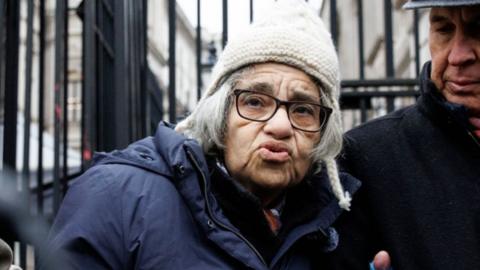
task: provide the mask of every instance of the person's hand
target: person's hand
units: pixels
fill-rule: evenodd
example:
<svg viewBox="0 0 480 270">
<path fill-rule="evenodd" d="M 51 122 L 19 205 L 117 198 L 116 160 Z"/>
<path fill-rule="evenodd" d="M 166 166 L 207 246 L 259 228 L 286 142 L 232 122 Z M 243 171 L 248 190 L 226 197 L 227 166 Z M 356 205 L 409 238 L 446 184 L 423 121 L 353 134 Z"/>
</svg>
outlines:
<svg viewBox="0 0 480 270">
<path fill-rule="evenodd" d="M 372 270 L 391 270 L 391 260 L 389 254 L 385 251 L 381 251 L 377 253 L 374 258 L 371 267 Z"/>
<path fill-rule="evenodd" d="M 480 117 L 472 117 L 470 118 L 469 119 L 469 120 L 472 126 L 475 128 L 474 133 L 479 139 L 480 137 Z"/>
<path fill-rule="evenodd" d="M 13 259 L 13 254 L 12 250 L 8 244 L 0 238 L 0 270 L 9 270 L 11 265 L 12 265 Z"/>
</svg>

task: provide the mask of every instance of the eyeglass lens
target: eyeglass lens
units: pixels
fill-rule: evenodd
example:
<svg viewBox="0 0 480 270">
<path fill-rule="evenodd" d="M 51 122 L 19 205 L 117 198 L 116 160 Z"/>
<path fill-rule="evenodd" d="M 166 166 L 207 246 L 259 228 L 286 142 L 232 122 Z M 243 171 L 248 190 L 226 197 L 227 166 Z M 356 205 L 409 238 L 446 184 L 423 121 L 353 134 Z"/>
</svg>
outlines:
<svg viewBox="0 0 480 270">
<path fill-rule="evenodd" d="M 267 121 L 275 114 L 282 102 L 287 106 L 289 118 L 293 126 L 300 129 L 308 131 L 316 131 L 320 130 L 327 114 L 320 105 L 303 102 L 283 102 L 265 94 L 252 91 L 240 91 L 236 93 L 237 97 L 237 109 L 240 116 L 253 121 Z"/>
</svg>

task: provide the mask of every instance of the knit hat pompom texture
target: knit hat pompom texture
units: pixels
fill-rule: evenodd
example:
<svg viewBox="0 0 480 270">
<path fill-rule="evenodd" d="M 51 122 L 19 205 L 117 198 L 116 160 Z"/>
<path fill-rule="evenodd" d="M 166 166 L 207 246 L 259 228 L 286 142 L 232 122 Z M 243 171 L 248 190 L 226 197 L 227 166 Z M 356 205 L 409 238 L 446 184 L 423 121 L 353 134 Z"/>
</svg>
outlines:
<svg viewBox="0 0 480 270">
<path fill-rule="evenodd" d="M 210 84 L 202 96 L 202 100 L 214 94 L 229 75 L 233 72 L 249 64 L 272 62 L 281 63 L 296 67 L 317 79 L 323 87 L 322 92 L 332 105 L 334 112 L 339 110 L 338 100 L 339 96 L 339 66 L 335 48 L 329 32 L 320 18 L 303 0 L 278 0 L 266 8 L 259 20 L 248 26 L 245 30 L 229 39 L 212 72 Z M 190 116 L 177 124 L 176 130 L 181 131 L 193 125 Z"/>
</svg>

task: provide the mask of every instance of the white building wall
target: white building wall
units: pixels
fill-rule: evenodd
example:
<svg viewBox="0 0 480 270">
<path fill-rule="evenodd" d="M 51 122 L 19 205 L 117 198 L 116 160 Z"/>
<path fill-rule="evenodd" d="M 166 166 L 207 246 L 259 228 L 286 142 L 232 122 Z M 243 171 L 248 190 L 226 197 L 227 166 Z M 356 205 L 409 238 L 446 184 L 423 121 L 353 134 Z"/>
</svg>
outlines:
<svg viewBox="0 0 480 270">
<path fill-rule="evenodd" d="M 385 58 L 384 21 L 384 0 L 363 0 L 364 48 L 365 75 L 367 79 L 382 79 L 386 77 Z M 344 0 L 342 1 L 337 1 L 338 33 L 338 42 L 337 46 L 340 60 L 340 66 L 343 79 L 359 79 L 359 53 L 358 44 L 359 40 L 358 29 L 358 11 L 357 0 Z M 393 28 L 394 56 L 395 78 L 415 78 L 415 57 L 413 31 L 413 11 L 409 10 L 404 10 L 400 7 L 407 1 L 403 0 L 392 0 L 393 14 Z M 426 61 L 430 58 L 428 50 L 428 9 L 421 9 L 419 13 L 420 59 L 422 63 Z M 321 16 L 325 21 L 328 26 L 329 24 L 330 1 L 326 0 L 321 11 Z"/>
<path fill-rule="evenodd" d="M 176 5 L 176 80 L 177 116 L 180 116 L 186 112 L 190 111 L 195 106 L 197 98 L 196 94 L 197 90 L 196 65 L 196 52 L 195 29 L 186 17 L 179 5 Z M 168 34 L 169 29 L 168 20 L 168 1 L 164 0 L 149 0 L 148 5 L 148 35 L 149 39 L 148 46 L 148 61 L 149 65 L 156 77 L 164 93 L 163 105 L 165 112 L 164 119 L 168 121 L 168 92 L 169 78 L 168 61 L 169 57 L 168 53 L 169 49 Z"/>
</svg>

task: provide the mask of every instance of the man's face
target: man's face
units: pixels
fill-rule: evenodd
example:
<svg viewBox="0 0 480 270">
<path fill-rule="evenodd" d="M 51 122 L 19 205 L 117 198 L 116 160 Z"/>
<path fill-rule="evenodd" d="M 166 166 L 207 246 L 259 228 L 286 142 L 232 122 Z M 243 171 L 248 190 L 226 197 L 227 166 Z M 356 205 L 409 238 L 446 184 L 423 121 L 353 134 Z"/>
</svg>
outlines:
<svg viewBox="0 0 480 270">
<path fill-rule="evenodd" d="M 447 8 L 432 8 L 430 15 L 430 36 L 429 41 L 432 60 L 432 69 L 431 78 L 434 83 L 448 101 L 466 106 L 470 111 L 472 116 L 480 117 L 480 6 L 475 6 L 471 7 Z"/>
<path fill-rule="evenodd" d="M 225 145 L 225 165 L 234 179 L 239 182 L 248 190 L 260 198 L 265 205 L 269 203 L 287 188 L 297 184 L 304 178 L 311 164 L 310 154 L 313 148 L 320 140 L 320 132 L 304 132 L 293 128 L 288 117 L 285 106 L 281 106 L 272 118 L 265 122 L 256 122 L 245 119 L 238 115 L 235 104 L 232 105 L 227 120 L 227 131 Z M 300 98 L 320 103 L 319 89 L 306 73 L 290 66 L 272 63 L 254 65 L 252 72 L 245 75 L 236 85 L 235 89 L 246 89 L 263 92 L 282 100 L 295 100 Z"/>
</svg>

